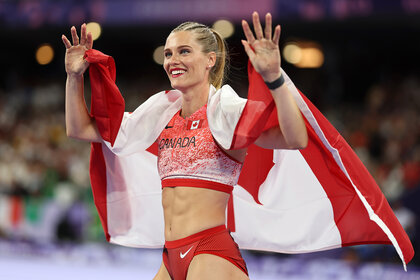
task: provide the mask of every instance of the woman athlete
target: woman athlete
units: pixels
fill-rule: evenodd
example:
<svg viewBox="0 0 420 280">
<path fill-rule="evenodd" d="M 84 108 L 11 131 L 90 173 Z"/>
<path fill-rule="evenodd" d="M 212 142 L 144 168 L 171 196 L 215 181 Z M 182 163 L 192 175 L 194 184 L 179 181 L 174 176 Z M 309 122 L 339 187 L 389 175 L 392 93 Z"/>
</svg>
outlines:
<svg viewBox="0 0 420 280">
<path fill-rule="evenodd" d="M 226 55 L 225 42 L 217 32 L 201 24 L 186 22 L 174 29 L 167 38 L 164 51 L 164 68 L 173 88 L 182 92 L 182 108 L 170 121 L 157 140 L 159 148 L 158 161 L 159 174 L 162 179 L 162 204 L 164 213 L 165 241 L 162 264 L 154 279 L 249 279 L 247 269 L 236 244 L 225 227 L 225 211 L 232 188 L 237 182 L 247 149 L 235 150 L 224 150 L 212 137 L 206 117 L 206 107 L 209 94 L 213 87 L 219 89 L 223 84 Z M 307 145 L 308 138 L 306 128 L 300 112 L 287 86 L 283 85 L 280 68 L 281 61 L 279 48 L 280 26 L 277 25 L 272 32 L 272 17 L 268 12 L 265 17 L 265 30 L 261 26 L 258 13 L 254 12 L 252 16 L 255 36 L 247 23 L 244 19 L 242 25 L 246 38 L 242 43 L 251 62 L 256 70 L 268 84 L 277 108 L 279 126 L 264 132 L 254 143 L 261 147 L 272 149 L 300 149 Z M 103 141 L 94 120 L 90 116 L 84 100 L 83 74 L 90 64 L 83 59 L 86 50 L 91 49 L 93 44 L 92 35 L 86 31 L 86 24 L 81 26 L 81 36 L 79 40 L 75 27 L 71 28 L 72 44 L 63 34 L 62 39 L 66 48 L 65 67 L 67 73 L 66 90 L 66 130 L 69 137 L 92 142 Z M 169 139 L 180 139 L 180 145 L 169 144 Z"/>
</svg>

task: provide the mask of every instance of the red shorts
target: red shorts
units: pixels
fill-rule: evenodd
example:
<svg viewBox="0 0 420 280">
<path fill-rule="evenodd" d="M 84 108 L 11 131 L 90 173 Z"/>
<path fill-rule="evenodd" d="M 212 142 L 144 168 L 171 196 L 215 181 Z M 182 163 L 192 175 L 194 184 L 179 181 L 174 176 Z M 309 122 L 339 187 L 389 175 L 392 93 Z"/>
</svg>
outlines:
<svg viewBox="0 0 420 280">
<path fill-rule="evenodd" d="M 236 266 L 241 269 L 244 273 L 248 275 L 246 265 L 241 255 L 237 245 L 224 225 L 223 225 L 205 230 L 184 238 L 173 241 L 166 241 L 163 251 L 163 261 L 168 272 L 172 280 L 185 280 L 186 278 L 189 266 L 194 256 L 201 254 L 212 254 L 223 258 L 229 261 Z"/>
</svg>

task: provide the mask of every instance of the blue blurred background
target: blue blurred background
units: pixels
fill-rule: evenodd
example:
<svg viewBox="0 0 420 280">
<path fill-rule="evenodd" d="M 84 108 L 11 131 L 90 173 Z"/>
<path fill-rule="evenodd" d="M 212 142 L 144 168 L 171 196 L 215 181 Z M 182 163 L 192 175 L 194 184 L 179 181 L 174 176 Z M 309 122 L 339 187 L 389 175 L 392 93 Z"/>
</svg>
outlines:
<svg viewBox="0 0 420 280">
<path fill-rule="evenodd" d="M 117 83 L 126 101 L 127 111 L 133 110 L 147 98 L 158 91 L 168 89 L 170 85 L 159 62 L 162 58 L 161 47 L 172 28 L 184 21 L 197 21 L 213 26 L 225 34 L 231 55 L 231 66 L 228 83 L 244 97 L 247 90 L 246 64 L 247 59 L 240 42 L 243 36 L 240 26 L 240 19 L 249 19 L 254 10 L 262 14 L 271 11 L 275 23 L 282 26 L 281 42 L 282 66 L 296 84 L 327 117 L 355 150 L 376 180 L 412 241 L 415 250 L 419 252 L 420 211 L 420 0 L 219 0 L 205 1 L 183 0 L 125 0 L 121 1 L 103 0 L 40 0 L 12 1 L 0 0 L 0 279 L 62 279 L 99 277 L 103 279 L 151 279 L 160 265 L 161 250 L 130 249 L 107 244 L 92 200 L 88 170 L 90 144 L 66 138 L 64 119 L 64 88 L 66 76 L 64 69 L 64 47 L 61 41 L 61 34 L 69 35 L 70 26 L 89 22 L 88 29 L 95 34 L 94 48 L 113 56 L 117 66 Z M 392 246 L 370 245 L 299 255 L 268 254 L 259 252 L 244 252 L 252 279 L 420 279 L 420 258 L 416 255 L 405 273 Z M 86 96 L 89 101 L 89 82 L 86 74 Z"/>
</svg>

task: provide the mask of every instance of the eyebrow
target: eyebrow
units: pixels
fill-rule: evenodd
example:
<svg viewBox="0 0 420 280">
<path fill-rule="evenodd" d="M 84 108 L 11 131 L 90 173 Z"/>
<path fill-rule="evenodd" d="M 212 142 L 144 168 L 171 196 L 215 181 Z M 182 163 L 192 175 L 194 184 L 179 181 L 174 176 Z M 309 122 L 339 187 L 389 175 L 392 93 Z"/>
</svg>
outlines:
<svg viewBox="0 0 420 280">
<path fill-rule="evenodd" d="M 193 48 L 189 45 L 180 45 L 182 46 L 178 46 L 177 49 L 186 48 L 184 47 Z M 167 48 L 163 50 L 165 51 L 163 52 L 169 51 L 171 50 Z"/>
</svg>

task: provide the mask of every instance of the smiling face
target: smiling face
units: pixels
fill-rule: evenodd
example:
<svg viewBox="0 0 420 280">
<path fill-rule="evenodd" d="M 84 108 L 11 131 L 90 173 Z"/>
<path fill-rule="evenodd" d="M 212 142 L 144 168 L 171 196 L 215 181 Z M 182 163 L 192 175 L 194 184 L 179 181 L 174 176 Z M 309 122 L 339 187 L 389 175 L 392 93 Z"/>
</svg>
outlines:
<svg viewBox="0 0 420 280">
<path fill-rule="evenodd" d="M 209 86 L 209 72 L 212 66 L 214 66 L 217 57 L 213 51 L 207 54 L 202 52 L 202 46 L 197 41 L 193 32 L 189 31 L 179 31 L 177 32 L 172 32 L 168 37 L 166 41 L 164 53 L 164 68 L 170 80 L 172 88 L 185 92 L 186 92 L 197 87 Z"/>
</svg>

